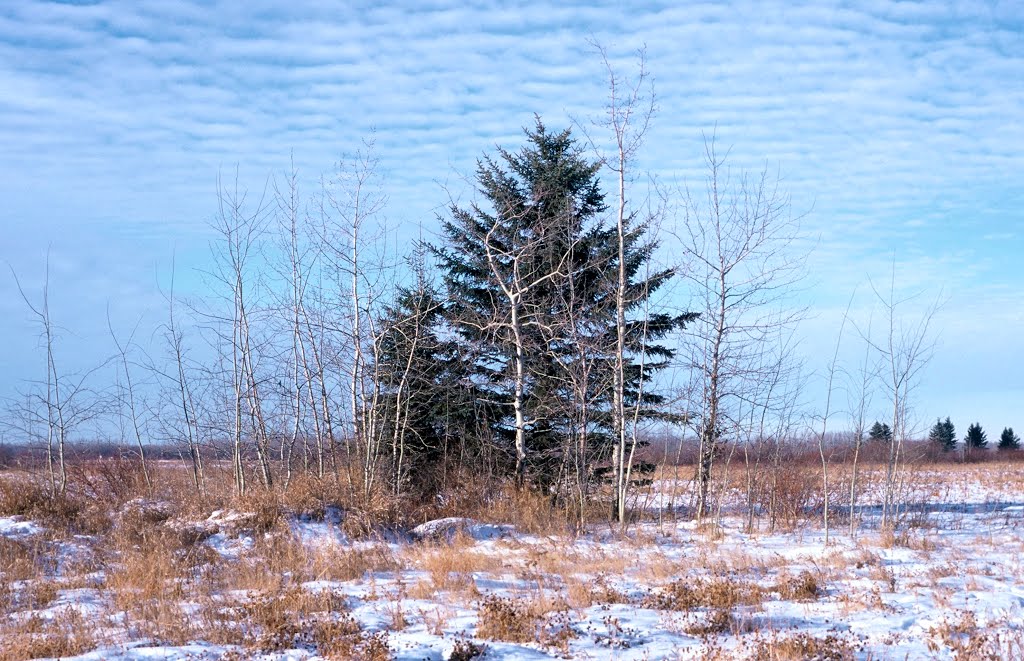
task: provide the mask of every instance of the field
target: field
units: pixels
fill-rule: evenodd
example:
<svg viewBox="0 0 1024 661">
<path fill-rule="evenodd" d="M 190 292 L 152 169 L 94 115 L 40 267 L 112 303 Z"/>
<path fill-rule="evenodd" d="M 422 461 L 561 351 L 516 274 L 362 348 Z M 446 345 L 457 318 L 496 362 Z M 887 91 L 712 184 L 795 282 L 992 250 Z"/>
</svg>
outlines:
<svg viewBox="0 0 1024 661">
<path fill-rule="evenodd" d="M 1024 658 L 1024 463 L 922 464 L 907 470 L 902 501 L 908 503 L 896 531 L 880 531 L 876 497 L 879 466 L 868 466 L 854 536 L 849 531 L 849 512 L 837 507 L 826 546 L 819 507 L 802 501 L 794 516 L 771 525 L 758 516 L 751 531 L 739 500 L 741 475 L 721 494 L 721 516 L 698 526 L 686 511 L 693 467 L 665 468 L 636 501 L 636 519 L 625 532 L 597 518 L 583 530 L 570 530 L 543 497 L 512 493 L 472 511 L 472 518 L 445 517 L 417 526 L 376 527 L 323 496 L 331 486 L 309 482 L 293 485 L 287 497 L 255 491 L 243 498 L 191 492 L 184 471 L 172 464 L 154 465 L 154 490 L 144 489 L 131 462 L 95 461 L 76 467 L 67 496 L 49 498 L 41 471 L 7 470 L 0 475 L 0 658 L 89 659 L 311 658 L 352 659 L 999 659 Z M 833 478 L 842 489 L 842 466 Z"/>
</svg>

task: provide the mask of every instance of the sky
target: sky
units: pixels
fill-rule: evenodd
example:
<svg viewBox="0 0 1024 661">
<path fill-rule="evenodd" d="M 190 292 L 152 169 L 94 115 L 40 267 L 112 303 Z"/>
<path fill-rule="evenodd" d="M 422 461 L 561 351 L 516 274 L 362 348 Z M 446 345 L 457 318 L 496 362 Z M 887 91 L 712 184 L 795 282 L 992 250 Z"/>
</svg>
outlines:
<svg viewBox="0 0 1024 661">
<path fill-rule="evenodd" d="M 1024 157 L 1024 2 L 676 2 L 453 3 L 187 2 L 141 0 L 61 3 L 20 0 L 0 5 L 0 398 L 13 398 L 45 369 L 35 328 L 15 285 L 13 271 L 30 297 L 39 295 L 49 254 L 51 311 L 60 328 L 59 358 L 72 370 L 95 364 L 114 351 L 105 327 L 108 308 L 116 327 L 153 329 L 161 320 L 173 260 L 178 294 L 203 295 L 201 272 L 209 263 L 218 174 L 237 179 L 255 195 L 295 162 L 305 189 L 373 135 L 389 221 L 409 236 L 433 236 L 448 198 L 469 196 L 476 159 L 498 146 L 517 148 L 535 112 L 554 128 L 599 117 L 606 97 L 605 70 L 591 43 L 602 43 L 617 71 L 633 72 L 638 48 L 645 48 L 659 109 L 636 164 L 671 192 L 703 185 L 703 137 L 713 133 L 735 170 L 765 168 L 779 176 L 810 249 L 801 300 L 808 306 L 798 348 L 810 374 L 809 403 L 821 402 L 821 383 L 847 303 L 860 328 L 872 317 L 872 284 L 884 289 L 893 273 L 900 295 L 915 296 L 900 309 L 909 324 L 934 300 L 943 303 L 933 321 L 935 349 L 914 398 L 914 415 L 922 424 L 951 415 L 960 435 L 977 419 L 994 439 L 1007 424 L 1024 432 Z M 854 364 L 863 346 L 848 329 L 840 360 Z"/>
</svg>

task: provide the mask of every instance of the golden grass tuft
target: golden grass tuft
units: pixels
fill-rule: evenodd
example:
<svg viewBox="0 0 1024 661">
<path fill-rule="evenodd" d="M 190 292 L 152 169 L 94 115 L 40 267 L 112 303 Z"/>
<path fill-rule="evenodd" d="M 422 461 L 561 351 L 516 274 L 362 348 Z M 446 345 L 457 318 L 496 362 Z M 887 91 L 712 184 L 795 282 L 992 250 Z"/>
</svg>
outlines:
<svg viewBox="0 0 1024 661">
<path fill-rule="evenodd" d="M 481 602 L 478 613 L 477 636 L 489 640 L 521 643 L 533 641 L 568 652 L 568 643 L 578 635 L 572 625 L 568 606 L 563 603 L 553 602 L 538 594 L 532 601 L 494 595 L 488 595 Z"/>
<path fill-rule="evenodd" d="M 824 590 L 815 574 L 809 571 L 804 571 L 796 576 L 784 574 L 772 589 L 784 600 L 803 601 L 814 601 L 823 595 Z"/>
<path fill-rule="evenodd" d="M 679 579 L 658 591 L 648 595 L 642 602 L 645 607 L 661 610 L 686 611 L 697 608 L 730 609 L 740 605 L 755 605 L 761 603 L 765 595 L 765 590 L 756 584 L 726 577 L 714 578 Z"/>
<path fill-rule="evenodd" d="M 92 626 L 78 611 L 72 608 L 68 608 L 46 618 L 33 614 L 22 620 L 0 629 L 0 661 L 19 661 L 23 659 L 67 657 L 82 654 L 95 648 L 97 643 Z"/>
<path fill-rule="evenodd" d="M 837 634 L 828 634 L 822 637 L 817 637 L 805 632 L 789 634 L 773 634 L 769 639 L 759 641 L 755 647 L 754 658 L 765 661 L 805 661 L 811 659 L 818 661 L 853 661 L 859 648 L 847 638 Z"/>
</svg>

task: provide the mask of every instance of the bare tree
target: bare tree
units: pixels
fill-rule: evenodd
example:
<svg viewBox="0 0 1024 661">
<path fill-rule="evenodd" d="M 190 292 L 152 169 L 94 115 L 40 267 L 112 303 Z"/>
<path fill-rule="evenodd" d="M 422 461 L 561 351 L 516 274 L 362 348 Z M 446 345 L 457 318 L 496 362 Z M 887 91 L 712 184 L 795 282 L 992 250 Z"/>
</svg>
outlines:
<svg viewBox="0 0 1024 661">
<path fill-rule="evenodd" d="M 43 413 L 35 413 L 33 406 L 25 413 L 30 417 L 45 422 L 46 454 L 52 494 L 61 495 L 67 490 L 68 474 L 65 452 L 70 434 L 79 425 L 98 416 L 103 408 L 100 398 L 89 388 L 89 380 L 95 372 L 104 367 L 108 361 L 80 373 L 66 373 L 58 367 L 55 350 L 59 331 L 51 318 L 49 290 L 49 255 L 48 251 L 41 295 L 39 303 L 33 303 L 23 288 L 16 272 L 11 267 L 11 272 L 21 297 L 40 327 L 40 337 L 46 356 L 46 377 L 39 384 L 43 392 L 31 396 L 43 406 Z"/>
<path fill-rule="evenodd" d="M 118 400 L 119 410 L 123 412 L 126 406 L 134 438 L 137 445 L 145 483 L 148 490 L 152 492 L 153 485 L 147 462 L 137 406 L 137 397 L 128 357 L 130 349 L 134 341 L 134 335 L 138 328 L 138 322 L 123 344 L 118 337 L 113 327 L 108 306 L 107 311 L 107 323 L 110 336 L 116 347 L 120 371 L 120 375 L 125 379 L 124 386 L 118 389 Z"/>
<path fill-rule="evenodd" d="M 318 252 L 304 241 L 311 230 L 308 216 L 303 212 L 298 183 L 298 172 L 293 163 L 285 176 L 284 186 L 274 185 L 280 251 L 284 256 L 284 266 L 280 270 L 284 285 L 280 300 L 282 319 L 287 328 L 286 335 L 291 340 L 287 352 L 287 363 L 281 369 L 288 372 L 289 381 L 286 391 L 289 425 L 287 440 L 280 448 L 286 472 L 285 489 L 292 478 L 292 454 L 299 437 L 303 437 L 304 461 L 308 464 L 307 434 L 304 428 L 308 417 L 313 423 L 315 473 L 319 478 L 325 475 L 326 455 L 324 426 L 317 402 L 317 376 L 311 354 L 315 352 L 316 338 L 311 328 L 307 297 L 312 271 L 316 266 Z"/>
<path fill-rule="evenodd" d="M 323 182 L 323 198 L 320 204 L 321 220 L 320 227 L 323 258 L 337 287 L 339 309 L 347 309 L 347 313 L 332 324 L 344 341 L 338 352 L 346 378 L 350 424 L 350 441 L 360 453 L 363 495 L 368 498 L 375 487 L 384 448 L 383 428 L 379 418 L 379 381 L 374 374 L 378 361 L 380 335 L 376 326 L 377 312 L 388 290 L 384 280 L 394 275 L 387 267 L 382 238 L 387 231 L 378 219 L 388 201 L 378 185 L 378 163 L 373 141 L 369 140 L 352 156 L 340 162 L 334 177 Z"/>
<path fill-rule="evenodd" d="M 168 320 L 163 327 L 163 334 L 173 365 L 167 372 L 156 371 L 170 384 L 171 390 L 168 401 L 174 401 L 176 408 L 180 407 L 183 427 L 182 432 L 189 457 L 194 487 L 201 494 L 205 494 L 206 490 L 201 441 L 201 433 L 198 414 L 192 387 L 186 368 L 186 351 L 184 341 L 184 332 L 180 327 L 175 312 L 175 265 L 172 257 L 170 285 L 166 298 L 168 305 Z"/>
<path fill-rule="evenodd" d="M 270 460 L 269 438 L 261 393 L 261 380 L 257 375 L 257 354 L 260 346 L 252 325 L 256 297 L 252 263 L 260 249 L 267 222 L 266 190 L 251 210 L 247 202 L 247 193 L 239 188 L 237 171 L 232 189 L 225 188 L 218 176 L 218 192 L 219 212 L 213 226 L 220 237 L 220 243 L 214 246 L 215 270 L 212 275 L 227 291 L 230 298 L 231 312 L 229 318 L 215 317 L 213 321 L 230 326 L 230 340 L 225 332 L 220 331 L 221 338 L 229 344 L 232 399 L 232 418 L 231 427 L 233 472 L 236 492 L 242 495 L 246 490 L 243 440 L 248 436 L 252 439 L 263 484 L 269 489 L 273 482 Z"/>
<path fill-rule="evenodd" d="M 603 163 L 616 175 L 615 217 L 617 248 L 617 276 L 615 293 L 615 332 L 616 342 L 614 355 L 612 416 L 615 445 L 613 458 L 614 500 L 615 515 L 621 525 L 626 523 L 626 508 L 630 474 L 637 443 L 636 434 L 628 434 L 629 428 L 635 431 L 636 425 L 627 424 L 629 416 L 626 403 L 627 327 L 626 314 L 630 304 L 627 271 L 627 235 L 635 212 L 631 208 L 629 187 L 633 177 L 632 164 L 642 144 L 655 110 L 655 97 L 646 66 L 645 51 L 639 51 L 636 76 L 632 81 L 617 74 L 609 59 L 606 49 L 592 41 L 592 46 L 598 51 L 607 72 L 608 98 L 605 109 L 606 115 L 601 125 L 611 132 L 614 142 L 613 154 L 602 158 Z M 636 406 L 638 414 L 640 405 L 638 399 Z"/>
<path fill-rule="evenodd" d="M 528 262 L 536 250 L 535 245 L 539 240 L 515 246 L 504 246 L 492 237 L 499 226 L 497 220 L 482 238 L 488 265 L 493 276 L 493 282 L 507 300 L 508 317 L 495 317 L 489 320 L 484 330 L 492 332 L 499 328 L 505 330 L 512 336 L 513 394 L 512 405 L 514 416 L 515 477 L 518 484 L 522 484 L 525 472 L 527 455 L 526 436 L 528 426 L 535 422 L 528 417 L 525 404 L 527 377 L 526 357 L 528 349 L 525 330 L 527 326 L 538 324 L 537 316 L 531 309 L 527 301 L 531 292 L 553 279 L 568 277 L 565 268 L 569 260 L 571 249 L 562 254 L 552 269 L 537 273 L 528 271 L 524 266 L 524 262 Z M 501 215 L 507 218 L 514 214 L 507 212 Z"/>
<path fill-rule="evenodd" d="M 689 282 L 699 315 L 691 351 L 692 367 L 700 372 L 702 395 L 698 421 L 697 518 L 702 518 L 710 512 L 708 499 L 713 463 L 724 431 L 736 429 L 738 405 L 746 400 L 772 366 L 764 359 L 770 337 L 781 329 L 793 327 L 803 310 L 785 309 L 783 301 L 801 275 L 800 259 L 792 253 L 799 229 L 798 222 L 789 215 L 789 199 L 778 190 L 778 179 L 771 180 L 766 169 L 752 177 L 742 173 L 735 181 L 725 165 L 727 155 L 717 154 L 714 136 L 705 140 L 706 188 L 703 204 L 686 190 L 684 216 L 679 233 L 687 264 L 682 273 Z"/>
<path fill-rule="evenodd" d="M 909 417 L 913 394 L 919 383 L 920 374 L 930 360 L 934 346 L 930 326 L 940 306 L 941 298 L 926 306 L 916 319 L 907 322 L 902 315 L 905 306 L 920 297 L 919 293 L 900 298 L 896 293 L 895 260 L 894 254 L 891 270 L 888 291 L 881 291 L 870 281 L 871 287 L 877 301 L 882 308 L 885 322 L 885 336 L 879 342 L 865 335 L 865 340 L 873 346 L 882 364 L 883 382 L 891 407 L 892 432 L 886 468 L 882 508 L 882 528 L 895 526 L 898 513 L 897 496 L 900 464 L 904 459 L 904 444 L 909 434 Z"/>
<path fill-rule="evenodd" d="M 837 374 L 839 353 L 846 324 L 849 317 L 849 311 L 854 298 L 851 296 L 836 338 L 836 342 L 832 359 L 828 366 L 826 374 L 826 397 L 824 411 L 821 417 L 821 429 L 817 436 L 817 442 L 822 469 L 824 544 L 829 545 L 829 528 L 830 498 L 828 472 L 828 463 L 825 451 L 826 437 L 829 419 L 832 412 L 832 404 L 834 385 Z"/>
<path fill-rule="evenodd" d="M 799 371 L 801 366 L 794 356 L 796 341 L 792 329 L 779 327 L 774 337 L 769 337 L 765 352 L 760 358 L 761 364 L 755 371 L 761 374 L 761 378 L 751 385 L 752 389 L 745 398 L 747 415 L 735 429 L 738 440 L 742 442 L 747 496 L 747 532 L 753 533 L 758 500 L 765 492 L 769 493 L 769 517 L 774 520 L 775 495 L 779 473 L 782 440 L 786 438 L 800 389 Z M 771 479 L 764 479 L 762 461 L 766 458 L 773 460 L 768 467 Z M 751 464 L 751 451 L 755 455 Z"/>
<path fill-rule="evenodd" d="M 877 367 L 872 360 L 872 345 L 865 341 L 863 359 L 856 373 L 856 379 L 848 390 L 849 404 L 853 426 L 854 449 L 850 487 L 849 508 L 849 535 L 854 538 L 856 530 L 857 485 L 858 481 L 859 460 L 866 431 L 866 419 L 867 411 L 870 406 L 872 395 L 872 384 L 878 377 Z M 871 320 L 869 319 L 866 331 L 867 338 L 871 336 Z"/>
</svg>

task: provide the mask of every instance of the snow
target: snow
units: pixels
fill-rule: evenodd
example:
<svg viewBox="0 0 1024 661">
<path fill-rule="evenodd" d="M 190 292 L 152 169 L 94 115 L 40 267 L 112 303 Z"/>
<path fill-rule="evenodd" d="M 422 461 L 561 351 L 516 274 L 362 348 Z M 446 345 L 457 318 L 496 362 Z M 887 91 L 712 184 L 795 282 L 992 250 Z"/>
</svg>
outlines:
<svg viewBox="0 0 1024 661">
<path fill-rule="evenodd" d="M 952 480 L 926 473 L 915 488 L 913 522 L 894 537 L 879 534 L 870 492 L 865 499 L 864 522 L 856 539 L 834 525 L 827 546 L 819 524 L 805 521 L 798 530 L 744 532 L 741 512 L 733 511 L 723 519 L 721 530 L 712 535 L 688 520 L 657 520 L 634 525 L 627 536 L 602 525 L 574 538 L 524 534 L 509 526 L 456 517 L 433 520 L 410 530 L 408 536 L 354 541 L 342 532 L 342 512 L 328 511 L 322 519 L 292 517 L 287 524 L 296 541 L 310 549 L 365 550 L 380 546 L 400 560 L 400 569 L 368 572 L 361 578 L 346 581 L 321 579 L 301 583 L 302 590 L 338 594 L 365 633 L 385 632 L 395 659 L 447 659 L 462 639 L 487 646 L 486 659 L 614 658 L 623 660 L 704 658 L 716 650 L 725 657 L 756 658 L 759 646 L 805 634 L 820 642 L 830 637 L 856 658 L 962 659 L 959 648 L 983 636 L 1006 659 L 1024 654 L 1024 509 L 1011 480 Z M 305 645 L 271 654 L 198 640 L 181 645 L 162 645 L 152 640 L 115 640 L 74 659 L 213 659 L 234 652 L 251 659 L 317 659 L 316 647 Z M 486 599 L 495 595 L 522 604 L 547 603 L 549 612 L 536 625 L 549 636 L 542 642 L 516 643 L 481 639 L 480 611 Z M 694 586 L 700 580 L 723 580 L 755 590 L 760 597 L 731 606 L 725 630 L 715 630 L 716 607 L 700 606 L 686 610 L 661 610 L 651 597 L 671 589 L 677 579 Z M 224 510 L 194 522 L 168 521 L 165 525 L 198 525 L 211 534 L 202 541 L 228 561 L 247 557 L 257 543 L 249 513 Z M 48 619 L 72 607 L 86 618 L 98 620 L 114 608 L 100 587 L 69 587 L 34 615 Z M 20 540 L 43 531 L 36 523 L 17 517 L 0 517 L 0 535 Z M 816 578 L 820 593 L 808 599 L 787 596 L 780 586 L 806 572 Z M 686 491 L 679 485 L 659 485 L 642 503 L 662 503 L 660 494 Z M 442 570 L 431 568 L 430 553 L 452 562 Z M 77 540 L 62 547 L 69 554 L 86 542 Z M 589 602 L 578 595 L 587 591 L 594 596 Z"/>
<path fill-rule="evenodd" d="M 485 541 L 511 537 L 514 535 L 514 526 L 504 525 L 483 524 L 469 518 L 459 517 L 449 517 L 430 521 L 413 528 L 410 532 L 414 539 L 422 539 L 452 541 L 457 535 L 464 535 L 475 541 Z"/>
<path fill-rule="evenodd" d="M 20 516 L 8 516 L 6 517 L 0 517 L 0 536 L 15 538 L 22 538 L 40 533 L 42 529 L 39 525 Z"/>
</svg>

